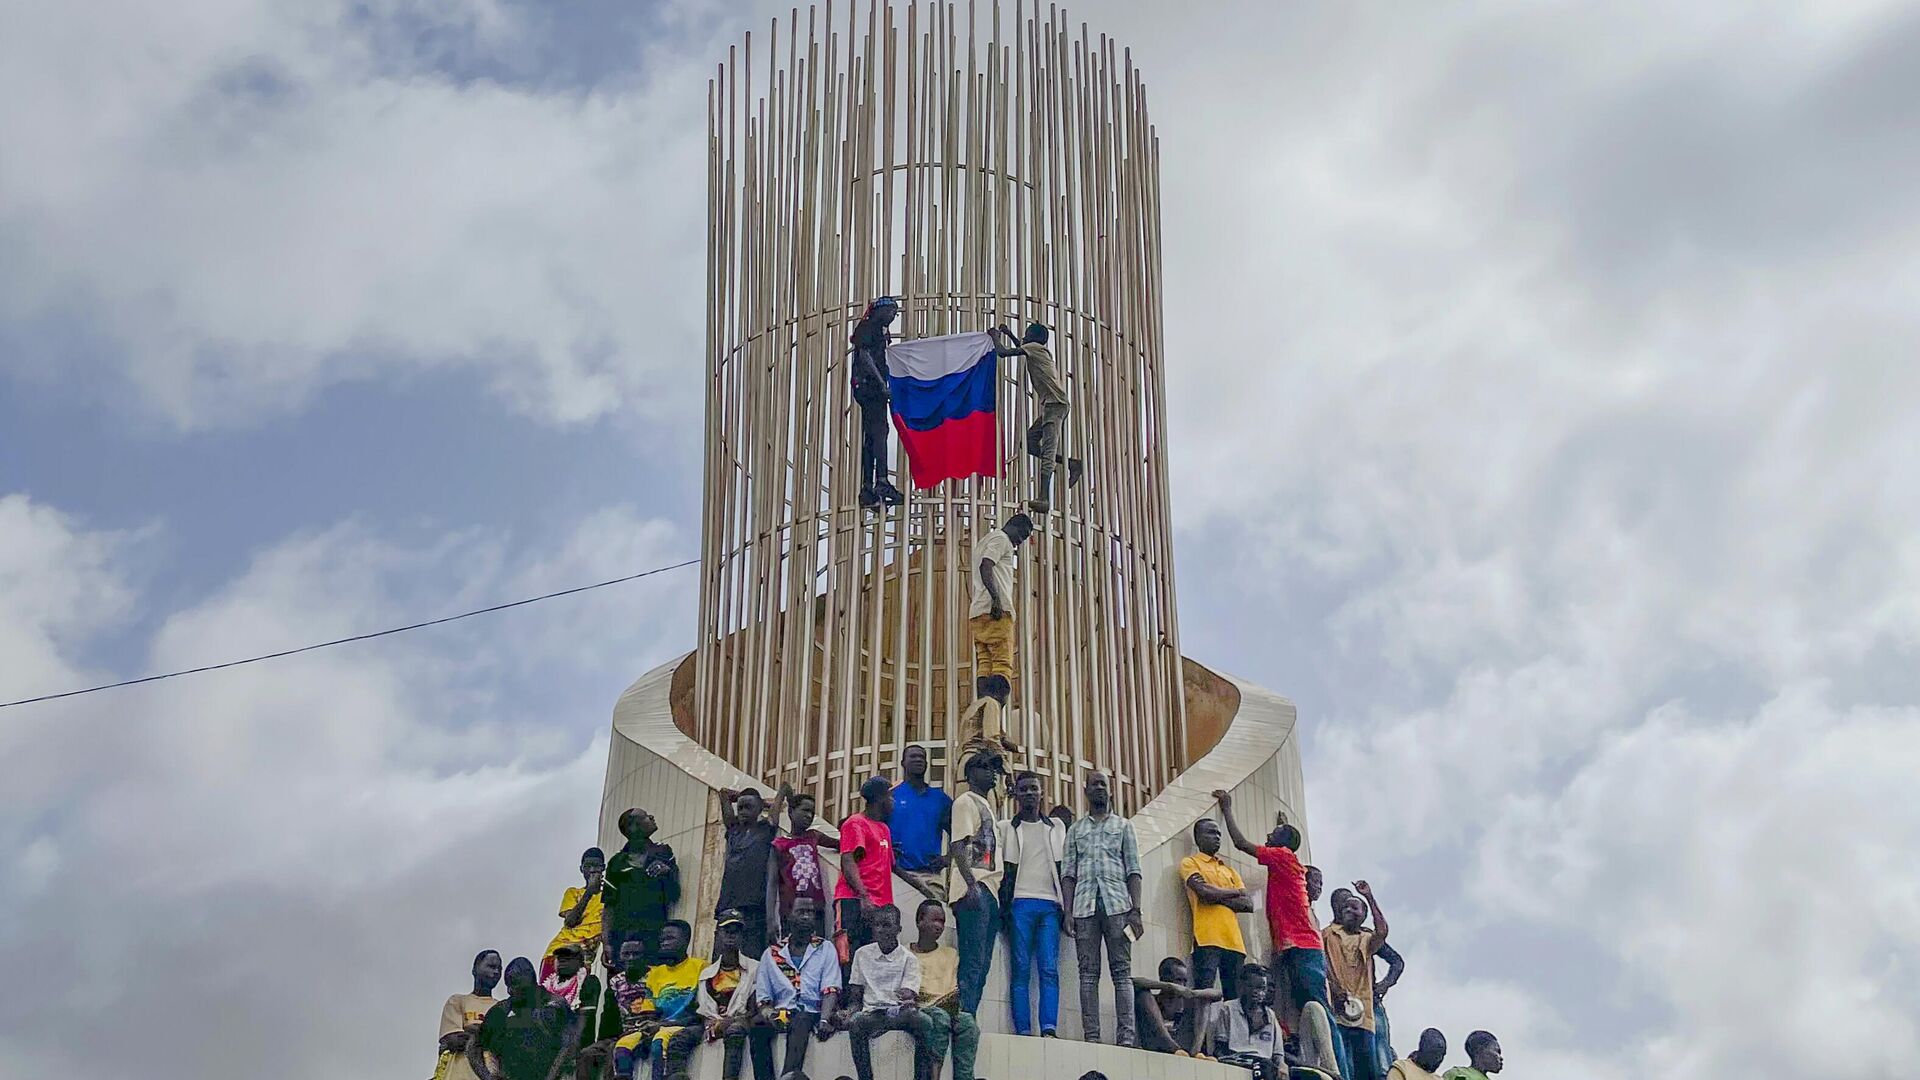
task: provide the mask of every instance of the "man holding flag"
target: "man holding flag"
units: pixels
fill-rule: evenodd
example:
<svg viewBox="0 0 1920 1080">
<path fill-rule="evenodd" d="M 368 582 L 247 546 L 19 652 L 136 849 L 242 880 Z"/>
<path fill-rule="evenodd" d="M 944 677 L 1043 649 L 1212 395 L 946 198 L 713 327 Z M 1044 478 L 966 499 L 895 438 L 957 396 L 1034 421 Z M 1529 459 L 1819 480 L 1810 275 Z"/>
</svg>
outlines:
<svg viewBox="0 0 1920 1080">
<path fill-rule="evenodd" d="M 1027 383 L 1039 414 L 1027 430 L 1028 453 L 1038 459 L 1035 496 L 1027 505 L 1034 513 L 1044 515 L 1050 512 L 1056 466 L 1063 463 L 1068 466 L 1069 487 L 1078 484 L 1085 470 L 1081 459 L 1066 459 L 1059 455 L 1060 430 L 1070 412 L 1069 401 L 1047 343 L 1050 331 L 1042 323 L 1034 322 L 1029 325 L 1023 338 L 1016 343 L 1009 329 L 1002 326 L 989 331 L 996 344 L 995 354 L 999 357 L 1021 357 L 1024 363 Z"/>
</svg>

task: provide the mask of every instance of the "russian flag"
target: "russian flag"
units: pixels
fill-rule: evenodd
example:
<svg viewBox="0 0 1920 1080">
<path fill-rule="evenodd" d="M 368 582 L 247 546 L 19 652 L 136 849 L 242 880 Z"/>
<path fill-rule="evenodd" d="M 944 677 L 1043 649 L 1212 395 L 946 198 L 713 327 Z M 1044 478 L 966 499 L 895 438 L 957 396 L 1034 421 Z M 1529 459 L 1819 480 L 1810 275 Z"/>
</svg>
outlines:
<svg viewBox="0 0 1920 1080">
<path fill-rule="evenodd" d="M 893 420 L 908 460 L 914 486 L 925 490 L 946 479 L 999 475 L 996 435 L 997 356 L 990 334 L 978 332 L 902 341 L 891 344 L 887 349 Z"/>
</svg>

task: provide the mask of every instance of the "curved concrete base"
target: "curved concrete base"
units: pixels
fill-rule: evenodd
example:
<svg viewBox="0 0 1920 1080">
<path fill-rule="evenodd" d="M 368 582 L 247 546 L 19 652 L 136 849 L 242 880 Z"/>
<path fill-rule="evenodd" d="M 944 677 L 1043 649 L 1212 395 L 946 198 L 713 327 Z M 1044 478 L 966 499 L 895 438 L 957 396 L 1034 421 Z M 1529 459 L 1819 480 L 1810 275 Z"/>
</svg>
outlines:
<svg viewBox="0 0 1920 1080">
<path fill-rule="evenodd" d="M 1151 975 L 1162 957 L 1192 952 L 1187 897 L 1176 872 L 1179 862 L 1193 851 L 1189 833 L 1194 822 L 1214 809 L 1213 790 L 1233 792 L 1237 817 L 1247 831 L 1264 833 L 1279 810 L 1305 829 L 1304 789 L 1293 704 L 1275 693 L 1223 675 L 1240 694 L 1238 708 L 1216 744 L 1133 817 L 1142 852 L 1145 933 L 1134 950 L 1134 973 Z M 713 901 L 718 892 L 722 836 L 717 791 L 756 785 L 758 781 L 698 745 L 675 725 L 669 691 L 683 657 L 651 671 L 629 687 L 616 704 L 600 823 L 601 845 L 611 852 L 624 842 L 615 829 L 619 813 L 632 806 L 646 807 L 660 823 L 658 839 L 673 846 L 682 869 L 684 894 L 677 914 L 695 925 L 695 951 L 704 955 L 710 946 Z M 1243 1070 L 1075 1041 L 1081 1029 L 1076 961 L 1071 945 L 1062 947 L 1060 1040 L 1013 1037 L 1008 990 L 1008 953 L 1003 940 L 996 954 L 978 1017 L 984 1033 L 979 1074 L 986 1078 L 1075 1080 L 1087 1070 L 1103 1070 L 1113 1080 L 1143 1076 L 1171 1080 L 1246 1076 Z M 840 1036 L 810 1053 L 809 1073 L 819 1080 L 853 1074 L 845 1038 Z M 911 1062 L 902 1036 L 891 1036 L 876 1049 L 876 1077 L 911 1080 Z M 1270 951 L 1264 918 L 1245 914 L 1240 918 L 1251 956 L 1261 957 Z M 895 896 L 908 926 L 921 895 L 896 877 Z M 1236 852 L 1229 855 L 1250 886 L 1262 889 L 1266 872 Z M 721 1054 L 715 1048 L 702 1051 L 695 1078 L 718 1077 Z M 1112 1001 L 1102 992 L 1102 1032 L 1112 1037 Z"/>
</svg>

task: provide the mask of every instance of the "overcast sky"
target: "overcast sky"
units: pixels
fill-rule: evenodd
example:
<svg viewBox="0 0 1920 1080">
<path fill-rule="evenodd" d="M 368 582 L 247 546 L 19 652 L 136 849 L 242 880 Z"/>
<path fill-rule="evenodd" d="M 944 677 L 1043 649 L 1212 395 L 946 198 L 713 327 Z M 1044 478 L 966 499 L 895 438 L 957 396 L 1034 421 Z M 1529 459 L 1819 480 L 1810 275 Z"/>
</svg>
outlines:
<svg viewBox="0 0 1920 1080">
<path fill-rule="evenodd" d="M 1891 3 L 1137 3 L 1072 9 L 1133 46 L 1162 128 L 1180 612 L 1187 651 L 1300 703 L 1316 856 L 1334 880 L 1371 879 L 1410 966 L 1390 1005 L 1403 1045 L 1424 1025 L 1499 1033 L 1515 1077 L 1904 1077 L 1920 1050 L 1920 732 L 1920 258 L 1920 9 Z M 0 4 L 0 700 L 282 647 L 674 562 L 696 551 L 705 74 L 726 43 L 767 16 L 743 4 L 617 0 L 107 0 Z M 692 641 L 692 579 L 683 574 L 401 638 L 205 677 L 0 712 L 0 963 L 15 984 L 0 1015 L 0 1073 L 135 1078 L 427 1076 L 438 1009 L 479 947 L 537 951 L 595 821 L 611 702 L 631 679 Z"/>
</svg>

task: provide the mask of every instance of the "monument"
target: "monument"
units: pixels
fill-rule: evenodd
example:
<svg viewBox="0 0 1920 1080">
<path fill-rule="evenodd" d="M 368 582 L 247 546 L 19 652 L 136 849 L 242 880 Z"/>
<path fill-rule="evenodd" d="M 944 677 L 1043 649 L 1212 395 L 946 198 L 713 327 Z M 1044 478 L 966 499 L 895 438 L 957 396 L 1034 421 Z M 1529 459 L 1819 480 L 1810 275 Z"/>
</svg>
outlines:
<svg viewBox="0 0 1920 1080">
<path fill-rule="evenodd" d="M 1078 810 L 1087 771 L 1110 774 L 1118 810 L 1134 819 L 1145 865 L 1146 934 L 1135 948 L 1136 972 L 1192 947 L 1177 866 L 1215 788 L 1232 789 L 1247 828 L 1279 811 L 1304 824 L 1303 786 L 1291 704 L 1181 656 L 1173 555 L 1164 382 L 1171 365 L 1163 330 L 1159 142 L 1131 51 L 1050 6 L 879 2 L 811 7 L 730 49 L 709 85 L 706 402 L 701 575 L 694 651 L 637 680 L 616 705 L 600 831 L 609 852 L 620 844 L 613 822 L 627 806 L 648 807 L 680 858 L 686 889 L 680 912 L 709 941 L 722 847 L 717 791 L 788 784 L 818 796 L 821 822 L 843 821 L 865 777 L 896 774 L 906 744 L 930 747 L 933 782 L 956 787 L 953 723 L 974 693 L 966 626 L 968 553 L 976 537 L 1022 509 L 1033 493 L 1024 434 L 1031 417 L 1015 359 L 998 373 L 999 475 L 944 482 L 877 511 L 859 505 L 857 409 L 850 396 L 848 333 L 874 297 L 897 296 L 905 339 L 1044 323 L 1072 404 L 1063 445 L 1088 464 L 1084 483 L 1060 490 L 1021 557 L 1013 603 L 1016 671 L 1006 724 L 1019 749 L 1008 764 L 1041 775 L 1049 801 Z M 982 1076 L 1028 1076 L 1047 1068 L 1129 1075 L 1120 1049 L 989 1036 L 982 1048 Z M 985 1032 L 1008 1032 L 1004 952 L 978 1017 Z M 1075 994 L 1065 993 L 1061 1032 L 1079 1031 Z M 1247 916 L 1248 942 L 1266 942 L 1263 920 Z M 903 883 L 895 890 L 908 914 L 920 896 Z M 1242 874 L 1258 886 L 1263 872 L 1243 859 Z"/>
</svg>

